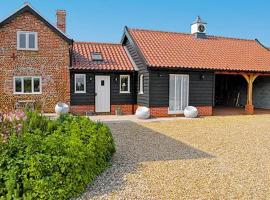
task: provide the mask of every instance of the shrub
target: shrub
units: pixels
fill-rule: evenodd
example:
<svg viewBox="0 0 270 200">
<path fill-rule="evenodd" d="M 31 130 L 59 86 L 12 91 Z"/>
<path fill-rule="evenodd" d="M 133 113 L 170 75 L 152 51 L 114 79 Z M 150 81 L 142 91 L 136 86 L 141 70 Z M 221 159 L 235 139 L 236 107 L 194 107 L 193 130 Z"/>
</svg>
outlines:
<svg viewBox="0 0 270 200">
<path fill-rule="evenodd" d="M 69 115 L 62 116 L 53 121 L 35 112 L 30 112 L 22 122 L 22 127 L 19 134 L 15 131 L 11 131 L 8 140 L 2 140 L 0 147 L 0 199 L 67 199 L 78 196 L 92 180 L 107 167 L 112 155 L 115 151 L 115 148 L 112 136 L 108 127 L 100 123 L 95 123 L 84 117 L 77 117 Z"/>
</svg>

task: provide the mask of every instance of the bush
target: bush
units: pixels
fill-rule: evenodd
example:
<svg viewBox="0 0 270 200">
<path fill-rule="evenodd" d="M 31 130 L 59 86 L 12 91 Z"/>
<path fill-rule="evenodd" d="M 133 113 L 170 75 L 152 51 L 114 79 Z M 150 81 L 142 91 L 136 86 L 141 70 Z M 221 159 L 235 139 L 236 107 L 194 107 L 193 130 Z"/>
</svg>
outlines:
<svg viewBox="0 0 270 200">
<path fill-rule="evenodd" d="M 69 115 L 62 116 L 55 120 L 50 120 L 42 116 L 35 112 L 27 113 L 27 119 L 22 121 L 22 127 L 19 135 L 17 130 L 10 130 L 8 139 L 2 141 L 0 148 L 0 199 L 67 199 L 78 196 L 92 180 L 108 166 L 111 156 L 115 152 L 115 148 L 112 136 L 108 127 L 100 123 L 95 123 L 84 117 L 76 117 Z"/>
</svg>

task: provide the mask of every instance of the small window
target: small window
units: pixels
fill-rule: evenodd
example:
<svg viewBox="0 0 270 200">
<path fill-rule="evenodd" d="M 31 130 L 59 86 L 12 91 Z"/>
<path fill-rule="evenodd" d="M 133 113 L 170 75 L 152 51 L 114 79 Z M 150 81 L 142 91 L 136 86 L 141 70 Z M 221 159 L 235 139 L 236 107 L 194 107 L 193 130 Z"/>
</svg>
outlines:
<svg viewBox="0 0 270 200">
<path fill-rule="evenodd" d="M 105 86 L 105 81 L 103 80 L 101 80 L 101 86 Z"/>
<path fill-rule="evenodd" d="M 14 93 L 17 94 L 40 94 L 41 92 L 41 78 L 39 77 L 14 77 Z"/>
<path fill-rule="evenodd" d="M 25 77 L 23 80 L 24 89 L 23 92 L 26 93 L 32 93 L 32 88 L 33 90 L 32 85 L 32 78 L 30 77 Z"/>
<path fill-rule="evenodd" d="M 18 31 L 17 34 L 17 49 L 20 50 L 38 50 L 38 37 L 36 32 L 32 32 Z"/>
<path fill-rule="evenodd" d="M 23 83 L 21 78 L 15 78 L 15 93 L 21 93 L 22 91 L 22 83 Z"/>
<path fill-rule="evenodd" d="M 92 60 L 95 61 L 102 61 L 103 59 L 101 53 L 97 52 L 92 52 L 91 55 Z"/>
<path fill-rule="evenodd" d="M 120 75 L 120 93 L 130 93 L 130 76 L 128 75 Z"/>
<path fill-rule="evenodd" d="M 84 74 L 75 74 L 75 93 L 86 93 L 86 75 Z"/>
<path fill-rule="evenodd" d="M 139 94 L 143 94 L 144 92 L 144 76 L 142 73 L 139 78 Z"/>
</svg>

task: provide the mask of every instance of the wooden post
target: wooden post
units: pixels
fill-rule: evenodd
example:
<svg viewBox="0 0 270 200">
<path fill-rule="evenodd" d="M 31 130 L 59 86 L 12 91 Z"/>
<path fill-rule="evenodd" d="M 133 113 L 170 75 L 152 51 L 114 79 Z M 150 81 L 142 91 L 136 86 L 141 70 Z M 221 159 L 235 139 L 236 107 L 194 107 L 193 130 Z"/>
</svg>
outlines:
<svg viewBox="0 0 270 200">
<path fill-rule="evenodd" d="M 246 79 L 247 83 L 247 103 L 245 107 L 245 110 L 247 114 L 252 114 L 254 113 L 253 98 L 253 83 L 255 80 L 259 75 L 260 74 L 249 74 L 243 73 L 242 76 Z"/>
</svg>

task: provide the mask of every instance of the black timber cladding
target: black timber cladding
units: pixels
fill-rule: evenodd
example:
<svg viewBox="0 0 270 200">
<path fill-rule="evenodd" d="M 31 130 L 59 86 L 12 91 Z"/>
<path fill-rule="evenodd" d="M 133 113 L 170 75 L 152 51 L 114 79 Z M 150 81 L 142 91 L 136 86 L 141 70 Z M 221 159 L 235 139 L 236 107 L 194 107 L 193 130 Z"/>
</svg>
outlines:
<svg viewBox="0 0 270 200">
<path fill-rule="evenodd" d="M 148 72 L 150 72 L 150 107 L 163 107 L 161 106 L 169 107 L 169 74 L 189 74 L 189 105 L 196 106 L 213 106 L 213 97 L 214 93 L 213 90 L 215 78 L 214 72 L 200 71 L 177 69 L 165 70 L 152 69 Z M 204 78 L 201 78 L 203 74 Z"/>
<path fill-rule="evenodd" d="M 144 95 L 137 94 L 137 104 L 142 106 L 153 107 L 164 106 L 169 107 L 169 74 L 188 74 L 190 82 L 189 83 L 189 105 L 198 106 L 212 106 L 214 97 L 214 88 L 215 76 L 213 71 L 205 70 L 188 70 L 179 68 L 173 69 L 166 69 L 152 68 L 148 67 L 144 57 L 129 33 L 127 28 L 125 28 L 125 32 L 122 41 L 123 45 L 125 45 L 130 55 L 137 66 L 138 70 L 138 76 L 143 73 L 144 77 Z M 137 91 L 139 91 L 139 78 L 137 78 Z M 204 75 L 204 79 L 201 78 L 201 75 Z"/>
<path fill-rule="evenodd" d="M 137 92 L 137 104 L 140 106 L 144 106 L 149 107 L 149 70 L 148 70 L 144 59 L 142 56 L 142 54 L 137 46 L 133 41 L 132 38 L 128 32 L 128 30 L 126 27 L 122 43 L 126 47 L 131 58 L 132 58 L 138 69 L 138 75 L 136 84 L 137 86 L 137 91 L 139 91 L 139 78 L 138 78 L 142 73 L 144 77 L 144 93 L 142 94 L 138 94 Z"/>
<path fill-rule="evenodd" d="M 100 72 L 78 71 L 71 71 L 70 76 L 71 105 L 94 105 L 95 103 L 95 75 L 106 75 L 110 76 L 110 83 L 111 87 L 110 89 L 111 105 L 132 104 L 136 104 L 135 90 L 134 85 L 134 80 L 136 80 L 135 73 L 127 72 Z M 86 74 L 86 93 L 74 93 L 75 88 L 74 81 L 75 74 Z M 130 75 L 130 93 L 120 93 L 120 75 Z"/>
</svg>

